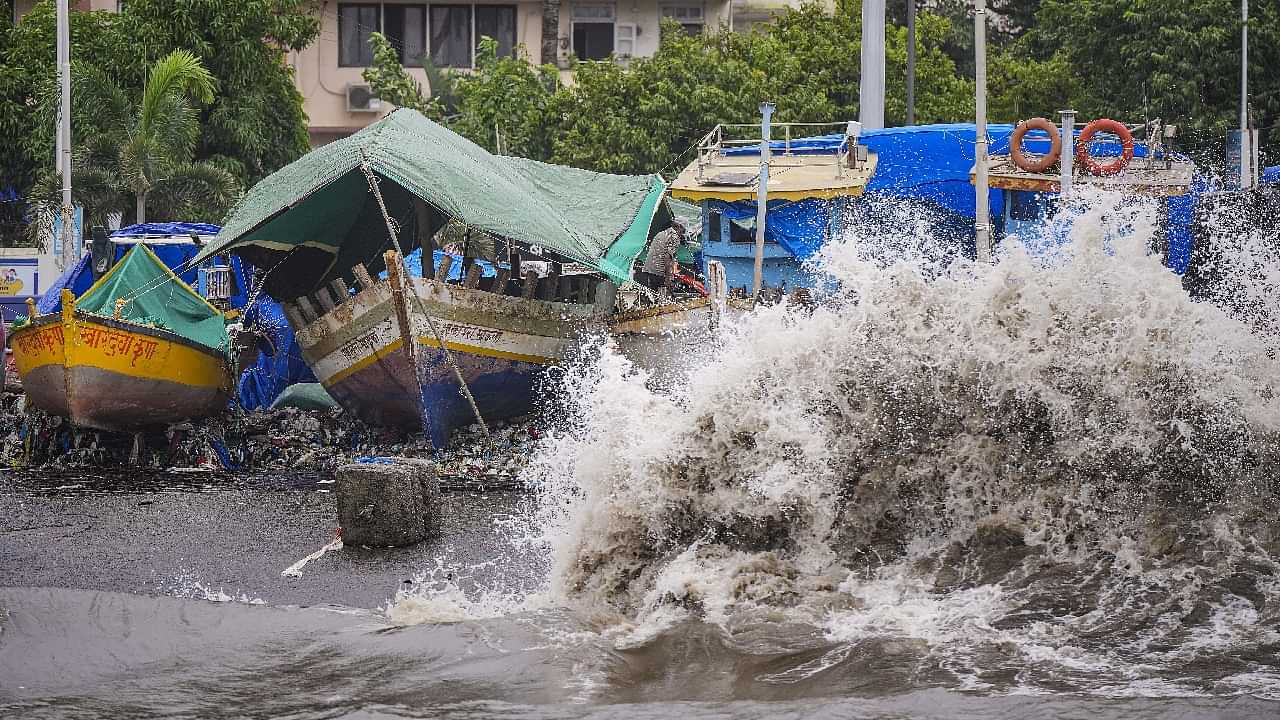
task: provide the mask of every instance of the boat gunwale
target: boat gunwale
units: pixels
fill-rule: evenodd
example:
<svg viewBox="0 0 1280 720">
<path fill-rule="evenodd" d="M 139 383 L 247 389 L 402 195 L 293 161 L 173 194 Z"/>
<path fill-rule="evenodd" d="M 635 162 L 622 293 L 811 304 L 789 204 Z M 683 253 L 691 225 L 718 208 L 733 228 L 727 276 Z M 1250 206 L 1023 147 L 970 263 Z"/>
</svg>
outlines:
<svg viewBox="0 0 1280 720">
<path fill-rule="evenodd" d="M 216 351 L 202 344 L 184 337 L 171 330 L 138 324 L 127 321 L 102 316 L 77 309 L 73 311 L 73 318 L 78 321 L 99 324 L 112 329 L 130 332 L 181 345 L 200 352 L 217 360 L 229 361 L 229 356 L 224 352 Z M 63 324 L 64 320 L 62 313 L 46 313 L 35 318 L 21 327 L 11 331 L 6 339 L 6 346 L 11 347 L 14 338 L 28 331 L 51 325 Z"/>
</svg>

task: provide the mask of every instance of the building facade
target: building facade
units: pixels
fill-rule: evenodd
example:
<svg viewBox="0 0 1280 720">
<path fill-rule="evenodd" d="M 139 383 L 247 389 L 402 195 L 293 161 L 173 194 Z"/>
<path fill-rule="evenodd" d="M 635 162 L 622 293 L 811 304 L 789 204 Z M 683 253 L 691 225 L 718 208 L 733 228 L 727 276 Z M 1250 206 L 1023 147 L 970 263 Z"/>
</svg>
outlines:
<svg viewBox="0 0 1280 720">
<path fill-rule="evenodd" d="M 520 53 L 533 64 L 551 63 L 560 68 L 567 82 L 571 56 L 588 61 L 651 56 L 658 48 L 662 18 L 676 20 L 690 33 L 712 32 L 731 23 L 731 0 L 561 0 L 554 57 L 543 58 L 543 2 L 432 3 L 410 0 L 389 0 L 382 2 L 350 2 L 327 0 L 318 5 L 322 26 L 316 42 L 289 58 L 305 103 L 313 145 L 319 145 L 350 134 L 389 112 L 392 107 L 373 98 L 362 78 L 362 71 L 373 62 L 367 36 L 380 31 L 397 50 L 407 71 L 429 92 L 429 82 L 421 60 L 428 57 L 433 66 L 466 72 L 474 67 L 475 48 L 481 36 L 494 37 L 500 54 Z"/>
<path fill-rule="evenodd" d="M 313 45 L 287 55 L 308 116 L 311 141 L 314 147 L 348 135 L 385 115 L 393 108 L 372 95 L 361 75 L 373 60 L 368 40 L 371 33 L 380 31 L 398 51 L 402 63 L 427 93 L 430 89 L 423 59 L 438 67 L 464 72 L 474 68 L 476 44 L 482 35 L 496 39 L 500 55 L 520 53 L 533 64 L 554 63 L 561 71 L 563 81 L 571 82 L 571 60 L 628 62 L 631 58 L 652 56 L 658 49 L 662 19 L 672 19 L 691 34 L 746 29 L 800 4 L 801 0 L 539 0 L 425 2 L 421 0 L 351 1 L 323 0 L 314 4 L 321 28 Z M 118 11 L 127 0 L 71 0 L 75 10 Z M 31 10 L 37 0 L 14 0 L 14 22 Z M 557 21 L 544 23 L 544 7 L 559 12 Z M 544 28 L 555 28 L 556 38 L 543 40 Z M 547 47 L 554 47 L 554 57 L 542 57 Z"/>
</svg>

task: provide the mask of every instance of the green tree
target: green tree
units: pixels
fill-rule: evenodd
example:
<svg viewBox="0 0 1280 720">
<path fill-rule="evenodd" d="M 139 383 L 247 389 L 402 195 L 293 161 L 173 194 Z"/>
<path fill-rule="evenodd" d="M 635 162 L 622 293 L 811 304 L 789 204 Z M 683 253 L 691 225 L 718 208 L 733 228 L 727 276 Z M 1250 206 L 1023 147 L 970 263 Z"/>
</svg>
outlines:
<svg viewBox="0 0 1280 720">
<path fill-rule="evenodd" d="M 543 159 L 550 155 L 552 128 L 548 121 L 550 104 L 558 85 L 558 73 L 553 65 L 535 67 L 530 64 L 524 47 L 520 45 L 510 57 L 497 57 L 497 41 L 489 37 L 481 37 L 476 54 L 476 73 L 457 76 L 456 80 L 457 114 L 453 129 L 489 150 L 528 158 Z M 501 148 L 496 142 L 501 137 Z"/>
<path fill-rule="evenodd" d="M 159 201 L 165 220 L 186 217 L 221 217 L 235 200 L 241 188 L 234 176 L 215 162 L 193 160 L 201 129 L 197 110 L 193 103 L 208 104 L 214 99 L 216 81 L 195 55 L 179 49 L 153 64 L 137 104 L 130 102 L 128 93 L 100 69 L 77 64 L 73 66 L 73 123 L 87 130 L 78 137 L 73 158 L 73 192 L 93 220 L 100 222 L 107 213 L 124 210 L 132 199 L 136 222 L 146 222 L 148 198 Z M 38 183 L 37 196 L 55 202 L 60 182 L 51 172 Z M 46 93 L 44 117 L 52 118 L 57 101 L 56 92 Z"/>
<path fill-rule="evenodd" d="M 438 121 L 442 116 L 439 106 L 426 95 L 419 84 L 405 69 L 401 64 L 398 50 L 380 33 L 371 33 L 369 41 L 373 54 L 373 63 L 362 72 L 362 77 L 370 86 L 372 92 L 383 101 L 398 106 L 416 110 Z"/>
<path fill-rule="evenodd" d="M 139 96 L 151 65 L 174 50 L 185 49 L 200 57 L 218 85 L 212 102 L 198 109 L 202 128 L 193 159 L 206 160 L 233 173 L 246 186 L 308 151 L 307 119 L 284 53 L 306 47 L 318 36 L 319 22 L 312 0 L 129 0 L 122 13 L 71 12 L 72 58 L 79 67 L 98 68 L 131 97 Z M 26 197 L 42 171 L 52 165 L 54 138 L 53 123 L 32 111 L 56 73 L 54 65 L 55 11 L 51 0 L 42 0 L 15 27 L 8 22 L 9 12 L 0 23 L 0 130 L 8 144 L 0 159 L 3 183 Z M 72 130 L 74 143 L 98 133 L 102 121 L 93 113 L 78 119 Z"/>
<path fill-rule="evenodd" d="M 1186 0 L 1182 2 L 1158 2 L 1154 0 L 1043 0 L 1036 16 L 1036 24 L 1019 45 L 1021 56 L 1040 60 L 1061 58 L 1060 69 L 1070 69 L 1079 80 L 1082 105 L 1089 105 L 1089 116 L 1107 115 L 1122 119 L 1157 117 L 1183 125 L 1193 149 L 1220 158 L 1225 130 L 1238 124 L 1240 53 L 1240 24 L 1238 0 Z M 1273 71 L 1280 66 L 1280 3 L 1252 3 L 1250 26 L 1250 74 L 1253 103 L 1262 127 L 1280 125 L 1280 74 Z"/>
</svg>

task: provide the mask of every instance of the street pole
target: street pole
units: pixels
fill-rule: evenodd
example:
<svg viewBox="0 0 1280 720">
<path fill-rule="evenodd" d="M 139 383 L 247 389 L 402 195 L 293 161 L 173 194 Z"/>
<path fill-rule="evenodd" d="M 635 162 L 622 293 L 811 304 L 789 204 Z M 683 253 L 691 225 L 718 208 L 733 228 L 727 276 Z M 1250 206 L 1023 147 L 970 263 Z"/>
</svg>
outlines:
<svg viewBox="0 0 1280 720">
<path fill-rule="evenodd" d="M 906 89 L 906 125 L 911 126 L 915 124 L 915 74 L 916 52 L 916 30 L 915 26 L 916 14 L 916 0 L 907 0 L 907 66 Z"/>
<path fill-rule="evenodd" d="M 1240 186 L 1242 191 L 1247 191 L 1252 187 L 1253 183 L 1251 139 L 1249 126 L 1248 105 L 1248 0 L 1241 0 L 1241 7 L 1242 28 L 1241 33 L 1241 56 L 1240 139 Z"/>
<path fill-rule="evenodd" d="M 73 208 L 71 178 L 72 167 L 71 158 L 70 99 L 70 36 L 68 0 L 57 0 L 56 12 L 57 32 L 57 50 L 56 54 L 60 87 L 60 103 L 57 151 L 59 155 L 56 164 L 62 180 L 61 219 L 61 258 L 63 268 L 71 267 L 79 258 L 78 239 L 74 237 L 72 225 L 74 212 Z"/>
<path fill-rule="evenodd" d="M 991 261 L 988 161 L 988 146 L 986 126 L 986 13 L 985 0 L 976 0 L 975 23 L 976 139 L 975 185 L 976 201 L 975 225 L 976 237 L 976 257 L 979 262 L 987 263 Z"/>
<path fill-rule="evenodd" d="M 885 79 L 885 37 L 886 23 L 885 0 L 864 0 L 862 4 L 862 30 L 859 98 L 860 120 L 864 129 L 884 128 Z"/>
<path fill-rule="evenodd" d="M 775 108 L 770 102 L 761 102 L 760 109 L 762 116 L 761 129 L 760 164 L 758 183 L 754 266 L 752 298 L 758 301 L 763 285 L 763 259 L 765 238 L 767 207 L 767 189 L 769 173 L 770 147 L 770 126 L 771 116 Z"/>
</svg>

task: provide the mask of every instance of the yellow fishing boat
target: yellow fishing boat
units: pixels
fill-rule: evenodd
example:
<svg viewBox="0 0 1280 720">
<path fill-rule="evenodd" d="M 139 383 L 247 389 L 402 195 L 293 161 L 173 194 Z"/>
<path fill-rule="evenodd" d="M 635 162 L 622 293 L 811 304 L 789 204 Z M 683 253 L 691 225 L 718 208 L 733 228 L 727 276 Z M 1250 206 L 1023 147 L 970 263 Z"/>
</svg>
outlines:
<svg viewBox="0 0 1280 720">
<path fill-rule="evenodd" d="M 75 425 L 107 431 L 132 431 L 207 416 L 225 409 L 231 385 L 227 335 L 223 315 L 171 272 L 145 245 L 138 245 L 78 299 L 64 289 L 60 311 L 34 317 L 34 301 L 28 303 L 30 321 L 15 329 L 8 340 L 29 402 L 43 411 L 68 418 Z"/>
</svg>

